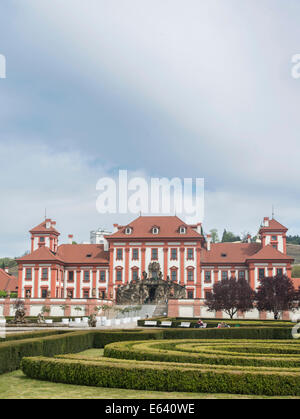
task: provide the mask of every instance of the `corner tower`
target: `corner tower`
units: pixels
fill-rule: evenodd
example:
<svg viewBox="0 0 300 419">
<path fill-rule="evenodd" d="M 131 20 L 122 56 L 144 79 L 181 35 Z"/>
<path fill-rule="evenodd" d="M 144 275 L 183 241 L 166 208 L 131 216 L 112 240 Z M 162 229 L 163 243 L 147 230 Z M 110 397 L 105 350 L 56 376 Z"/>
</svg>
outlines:
<svg viewBox="0 0 300 419">
<path fill-rule="evenodd" d="M 60 234 L 55 228 L 56 222 L 50 219 L 46 219 L 46 220 L 37 226 L 30 230 L 31 236 L 31 252 L 32 252 L 44 246 L 49 248 L 52 252 L 56 253 L 58 246 L 58 238 Z"/>
<path fill-rule="evenodd" d="M 262 225 L 260 228 L 259 233 L 262 244 L 262 248 L 263 247 L 270 245 L 282 253 L 286 255 L 286 234 L 288 229 L 274 219 L 269 219 L 269 217 L 265 217 Z"/>
</svg>

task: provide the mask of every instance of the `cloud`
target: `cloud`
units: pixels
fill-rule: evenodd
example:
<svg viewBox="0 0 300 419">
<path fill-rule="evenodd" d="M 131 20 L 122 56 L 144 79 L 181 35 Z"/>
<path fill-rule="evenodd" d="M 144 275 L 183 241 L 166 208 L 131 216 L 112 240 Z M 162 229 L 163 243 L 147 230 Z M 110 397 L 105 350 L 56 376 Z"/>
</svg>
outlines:
<svg viewBox="0 0 300 419">
<path fill-rule="evenodd" d="M 47 207 L 53 218 L 61 218 L 62 233 L 78 231 L 78 236 L 87 239 L 89 229 L 111 222 L 112 218 L 100 218 L 95 212 L 95 183 L 102 173 L 112 173 L 113 169 L 122 168 L 152 176 L 167 177 L 204 177 L 206 184 L 205 230 L 215 226 L 221 229 L 228 226 L 235 231 L 254 229 L 264 215 L 270 215 L 272 203 L 277 210 L 278 218 L 295 232 L 299 232 L 300 225 L 297 214 L 300 202 L 298 180 L 300 176 L 298 131 L 299 127 L 300 83 L 291 77 L 291 56 L 298 52 L 300 4 L 294 1 L 284 4 L 277 0 L 256 1 L 214 0 L 204 1 L 190 0 L 188 7 L 180 0 L 114 0 L 63 0 L 29 0 L 25 3 L 17 1 L 0 6 L 0 24 L 3 42 L 0 50 L 7 58 L 7 79 L 0 82 L 0 137 L 2 190 L 9 205 L 0 209 L 4 214 L 2 253 L 18 254 L 25 242 L 19 234 L 37 223 Z M 124 217 L 118 217 L 113 222 L 123 222 Z"/>
</svg>

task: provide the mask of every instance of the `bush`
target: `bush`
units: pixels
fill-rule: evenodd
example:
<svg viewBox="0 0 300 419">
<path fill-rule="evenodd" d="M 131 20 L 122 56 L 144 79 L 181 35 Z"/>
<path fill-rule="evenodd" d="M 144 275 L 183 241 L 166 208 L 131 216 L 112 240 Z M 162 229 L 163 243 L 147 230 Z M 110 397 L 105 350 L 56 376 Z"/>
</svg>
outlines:
<svg viewBox="0 0 300 419">
<path fill-rule="evenodd" d="M 221 319 L 226 323 L 232 327 L 238 326 L 243 328 L 250 327 L 291 327 L 293 326 L 292 322 L 288 321 L 279 321 L 269 320 L 263 321 L 237 320 L 233 320 Z M 171 321 L 172 323 L 171 328 L 178 328 L 182 322 L 190 322 L 190 328 L 195 328 L 198 320 L 194 318 L 181 319 L 173 318 L 168 319 L 165 318 L 161 319 L 152 319 L 157 322 L 157 326 L 145 326 L 145 320 L 139 320 L 137 324 L 141 327 L 145 327 L 150 328 L 160 327 L 162 321 Z M 207 328 L 217 328 L 217 326 L 221 320 L 211 319 L 203 319 L 203 322 L 207 324 Z M 170 326 L 167 327 L 169 330 Z"/>
<path fill-rule="evenodd" d="M 131 341 L 153 339 L 164 339 L 163 331 L 154 331 L 135 330 L 131 331 L 125 330 L 126 331 L 117 330 L 115 331 L 103 331 L 95 332 L 94 337 L 94 348 L 104 348 L 108 344 L 115 342 L 124 341 Z"/>
<path fill-rule="evenodd" d="M 83 385 L 103 387 L 133 389 L 153 391 L 171 391 L 211 393 L 249 394 L 275 396 L 300 395 L 300 374 L 291 372 L 280 373 L 276 372 L 253 372 L 246 368 L 238 371 L 214 368 L 194 366 L 169 365 L 157 363 L 130 361 L 122 362 L 113 360 L 100 362 L 59 359 L 52 359 L 40 357 L 24 358 L 22 362 L 22 370 L 28 377 L 56 382 Z"/>
<path fill-rule="evenodd" d="M 228 328 L 216 329 L 218 328 L 210 329 L 163 329 L 163 333 L 164 339 L 291 339 L 292 337 L 291 332 L 291 328 L 266 328 Z"/>
<path fill-rule="evenodd" d="M 278 342 L 271 341 L 272 345 L 266 341 L 226 341 L 222 342 L 219 340 L 199 340 L 181 341 L 167 340 L 155 343 L 147 341 L 141 342 L 120 342 L 111 344 L 106 346 L 104 352 L 104 356 L 111 358 L 144 361 L 170 362 L 215 365 L 245 366 L 256 367 L 273 367 L 298 368 L 300 364 L 300 344 L 279 346 Z M 252 348 L 254 352 L 249 353 Z"/>
<path fill-rule="evenodd" d="M 44 330 L 46 331 L 36 332 L 29 332 L 12 334 L 6 335 L 5 339 L 0 337 L 0 343 L 8 341 L 22 340 L 26 339 L 42 337 L 67 333 L 69 332 L 67 331 L 58 331 L 56 330 L 48 331 Z"/>
<path fill-rule="evenodd" d="M 8 341 L 0 344 L 0 374 L 18 369 L 22 358 L 26 356 L 35 356 L 39 355 L 52 356 L 59 354 L 79 352 L 93 347 L 94 334 L 90 332 L 80 332 L 68 333 L 46 337 L 42 337 L 20 340 Z"/>
</svg>

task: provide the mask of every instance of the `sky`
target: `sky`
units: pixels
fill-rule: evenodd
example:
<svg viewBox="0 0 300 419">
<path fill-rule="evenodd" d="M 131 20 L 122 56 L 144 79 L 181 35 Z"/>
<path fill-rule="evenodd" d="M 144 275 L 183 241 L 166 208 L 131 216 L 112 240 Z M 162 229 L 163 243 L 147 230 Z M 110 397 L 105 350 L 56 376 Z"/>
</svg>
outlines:
<svg viewBox="0 0 300 419">
<path fill-rule="evenodd" d="M 224 228 L 238 234 L 245 232 L 256 233 L 264 216 L 271 216 L 273 204 L 276 218 L 290 229 L 290 234 L 300 234 L 299 206 L 300 150 L 300 80 L 292 77 L 292 57 L 300 52 L 300 0 L 2 0 L 0 4 L 0 54 L 6 57 L 6 79 L 0 79 L 0 173 L 1 190 L 0 221 L 0 257 L 22 255 L 30 246 L 29 229 L 43 221 L 46 207 L 48 217 L 56 220 L 62 243 L 71 232 L 77 242 L 89 240 L 89 231 L 102 227 L 112 230 L 112 223 L 126 224 L 137 216 L 130 214 L 100 214 L 96 209 L 98 178 L 116 177 L 120 169 L 149 179 L 153 177 L 205 178 L 205 214 L 203 222 L 205 232 L 217 227 L 220 236 Z"/>
</svg>

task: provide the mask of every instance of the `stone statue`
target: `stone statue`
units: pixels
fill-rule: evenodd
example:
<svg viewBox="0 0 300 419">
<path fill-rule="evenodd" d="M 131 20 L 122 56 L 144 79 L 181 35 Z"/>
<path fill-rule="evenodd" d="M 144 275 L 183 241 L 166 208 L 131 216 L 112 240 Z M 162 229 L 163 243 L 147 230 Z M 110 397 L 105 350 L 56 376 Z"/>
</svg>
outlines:
<svg viewBox="0 0 300 419">
<path fill-rule="evenodd" d="M 46 322 L 45 321 L 43 313 L 39 313 L 38 316 L 38 324 L 42 324 Z"/>
<path fill-rule="evenodd" d="M 26 314 L 24 301 L 20 300 L 17 300 L 15 303 L 14 308 L 16 309 L 15 316 L 13 323 L 16 324 L 22 324 L 26 323 L 25 316 Z"/>
<path fill-rule="evenodd" d="M 117 288 L 116 295 L 116 303 L 120 305 L 151 304 L 157 304 L 160 302 L 166 301 L 172 298 L 180 299 L 186 297 L 186 291 L 185 287 L 173 281 L 172 282 L 168 276 L 164 281 L 160 270 L 158 278 L 156 276 L 149 278 L 145 271 L 143 274 L 143 279 L 139 281 L 128 283 Z M 156 268 L 160 265 L 155 261 L 156 265 L 150 268 Z"/>
<path fill-rule="evenodd" d="M 96 327 L 97 321 L 96 316 L 95 314 L 91 314 L 89 317 L 88 323 L 89 327 Z"/>
</svg>

